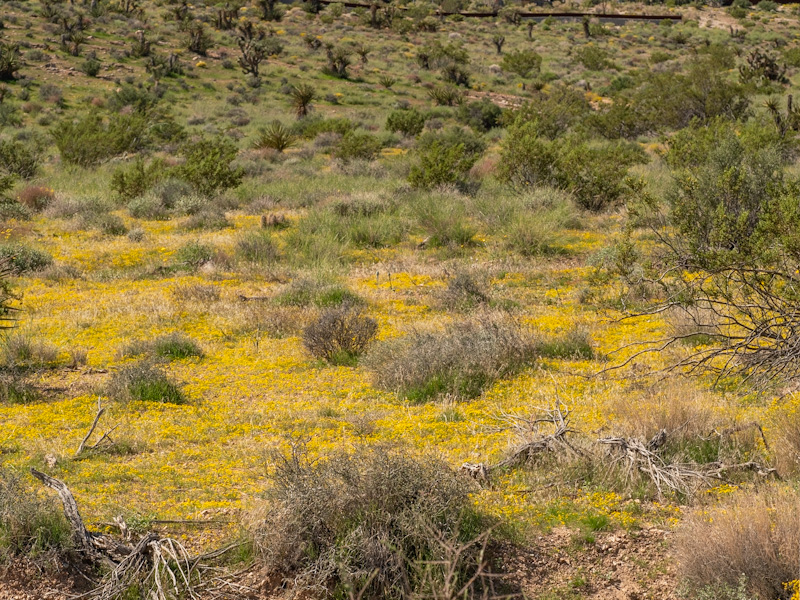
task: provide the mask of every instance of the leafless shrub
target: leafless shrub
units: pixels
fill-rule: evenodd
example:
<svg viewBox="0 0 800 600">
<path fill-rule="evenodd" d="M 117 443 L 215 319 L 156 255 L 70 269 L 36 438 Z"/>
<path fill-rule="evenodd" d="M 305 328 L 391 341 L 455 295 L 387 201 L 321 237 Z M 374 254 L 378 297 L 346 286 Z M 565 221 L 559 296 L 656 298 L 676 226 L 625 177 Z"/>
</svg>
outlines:
<svg viewBox="0 0 800 600">
<path fill-rule="evenodd" d="M 256 529 L 255 540 L 268 570 L 291 581 L 301 590 L 368 599 L 387 599 L 456 598 L 479 597 L 483 587 L 487 585 L 485 554 L 486 527 L 472 511 L 469 500 L 471 484 L 438 459 L 430 457 L 415 459 L 399 448 L 359 446 L 353 454 L 339 453 L 324 460 L 311 461 L 302 445 L 295 445 L 291 453 L 277 458 L 269 496 L 273 501 L 267 516 Z"/>
<path fill-rule="evenodd" d="M 481 281 L 479 277 L 469 273 L 463 272 L 457 274 L 448 280 L 447 287 L 440 295 L 439 300 L 443 308 L 447 310 L 454 310 L 463 311 L 470 310 L 482 305 L 484 306 L 488 304 L 490 300 L 490 296 L 488 292 L 485 288 L 485 283 Z"/>
<path fill-rule="evenodd" d="M 378 329 L 377 322 L 373 319 L 362 315 L 360 309 L 346 304 L 337 308 L 330 308 L 323 311 L 317 320 L 306 327 L 303 331 L 303 344 L 310 353 L 318 358 L 322 358 L 334 364 L 347 365 L 352 365 L 376 336 Z"/>
<path fill-rule="evenodd" d="M 522 331 L 517 324 L 506 318 L 485 314 L 473 320 L 452 324 L 442 333 L 415 332 L 403 338 L 380 343 L 366 358 L 366 365 L 372 370 L 375 383 L 382 388 L 395 391 L 411 401 L 421 402 L 441 394 L 449 394 L 464 399 L 476 397 L 497 380 L 515 374 L 533 362 L 536 355 L 536 345 L 533 337 Z"/>
<path fill-rule="evenodd" d="M 770 487 L 758 493 L 737 494 L 730 504 L 696 514 L 688 518 L 681 529 L 675 544 L 680 573 L 694 591 L 720 583 L 735 589 L 743 575 L 749 593 L 762 600 L 774 600 L 790 597 L 783 584 L 797 579 L 800 566 L 797 549 L 800 545 L 800 521 L 797 517 L 797 509 L 800 499 L 797 492 L 784 488 Z"/>
</svg>

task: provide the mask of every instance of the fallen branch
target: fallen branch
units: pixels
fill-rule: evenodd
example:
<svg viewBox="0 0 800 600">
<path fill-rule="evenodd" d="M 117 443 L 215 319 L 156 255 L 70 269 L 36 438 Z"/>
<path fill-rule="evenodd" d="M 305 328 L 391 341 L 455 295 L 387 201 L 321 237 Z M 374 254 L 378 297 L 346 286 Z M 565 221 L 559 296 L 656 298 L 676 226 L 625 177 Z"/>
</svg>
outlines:
<svg viewBox="0 0 800 600">
<path fill-rule="evenodd" d="M 70 525 L 75 549 L 88 564 L 94 567 L 104 566 L 103 570 L 95 568 L 95 572 L 104 571 L 108 573 L 98 581 L 91 581 L 97 585 L 89 592 L 77 597 L 89 600 L 107 600 L 120 597 L 135 586 L 150 600 L 169 600 L 175 598 L 200 599 L 197 590 L 207 585 L 203 579 L 203 572 L 213 569 L 203 562 L 219 557 L 240 544 L 235 544 L 195 557 L 190 556 L 180 541 L 170 538 L 163 538 L 155 533 L 147 533 L 133 546 L 120 542 L 109 536 L 92 532 L 85 527 L 73 495 L 65 483 L 32 468 L 30 473 L 45 485 L 57 492 L 62 502 L 64 513 Z M 218 584 L 219 589 L 211 594 L 211 598 L 232 597 L 223 591 L 223 584 Z M 124 532 L 126 527 L 120 518 L 116 525 Z M 216 576 L 214 582 L 224 582 L 225 577 Z"/>
<path fill-rule="evenodd" d="M 465 463 L 460 467 L 460 471 L 479 481 L 488 480 L 494 471 L 526 463 L 538 454 L 562 450 L 566 450 L 575 454 L 582 454 L 582 451 L 570 443 L 567 438 L 568 434 L 576 432 L 568 426 L 570 411 L 559 404 L 555 408 L 545 411 L 545 416 L 538 418 L 526 418 L 513 415 L 501 415 L 501 419 L 510 425 L 511 429 L 516 430 L 522 438 L 527 440 L 515 449 L 509 457 L 493 465 L 489 465 L 482 463 Z M 554 430 L 550 433 L 542 433 L 541 425 L 551 426 Z"/>
</svg>

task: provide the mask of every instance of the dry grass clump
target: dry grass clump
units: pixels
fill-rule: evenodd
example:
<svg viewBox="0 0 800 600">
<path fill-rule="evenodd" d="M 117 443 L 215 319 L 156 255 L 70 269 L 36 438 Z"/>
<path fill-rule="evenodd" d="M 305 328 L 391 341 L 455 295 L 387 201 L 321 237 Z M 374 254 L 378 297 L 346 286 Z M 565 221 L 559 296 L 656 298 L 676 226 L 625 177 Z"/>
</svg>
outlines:
<svg viewBox="0 0 800 600">
<path fill-rule="evenodd" d="M 485 283 L 478 277 L 469 273 L 462 272 L 457 274 L 448 281 L 447 288 L 439 295 L 439 301 L 441 305 L 445 310 L 468 311 L 479 307 L 489 305 L 491 298 L 489 292 L 485 288 Z"/>
<path fill-rule="evenodd" d="M 36 211 L 44 210 L 55 198 L 55 194 L 53 189 L 41 186 L 29 186 L 20 191 L 18 197 L 18 201 L 29 209 Z"/>
<path fill-rule="evenodd" d="M 71 530 L 59 506 L 50 499 L 42 499 L 27 486 L 23 482 L 19 476 L 7 469 L 0 469 L 0 563 L 19 556 L 27 556 L 35 558 L 53 558 L 65 552 L 70 546 Z"/>
<path fill-rule="evenodd" d="M 791 592 L 786 590 L 784 584 L 798 579 L 800 564 L 798 549 L 800 545 L 800 521 L 797 517 L 800 496 L 796 491 L 785 488 L 769 487 L 757 493 L 737 493 L 730 504 L 696 514 L 686 520 L 676 540 L 675 551 L 681 575 L 694 592 L 714 585 L 736 590 L 741 578 L 745 583 L 747 591 L 760 600 L 775 600 L 789 598 Z"/>
<path fill-rule="evenodd" d="M 54 366 L 58 361 L 59 350 L 41 339 L 38 339 L 31 334 L 17 331 L 4 336 L 0 344 L 3 360 L 6 366 L 16 369 L 34 369 Z"/>
<path fill-rule="evenodd" d="M 590 335 L 588 331 L 577 327 L 573 327 L 560 336 L 556 336 L 548 339 L 544 339 L 539 342 L 537 348 L 540 355 L 547 358 L 568 359 L 582 359 L 589 360 L 595 358 L 595 353 Z"/>
<path fill-rule="evenodd" d="M 172 290 L 173 297 L 177 300 L 181 300 L 194 301 L 204 303 L 209 303 L 218 301 L 221 296 L 220 290 L 217 286 L 210 284 L 178 284 Z"/>
<path fill-rule="evenodd" d="M 382 388 L 394 391 L 412 402 L 421 402 L 442 394 L 447 394 L 464 399 L 477 397 L 497 380 L 515 374 L 531 364 L 537 355 L 535 340 L 511 320 L 487 314 L 472 320 L 452 324 L 442 333 L 415 332 L 403 338 L 384 342 L 366 357 L 366 364 L 372 371 L 375 384 Z"/>
<path fill-rule="evenodd" d="M 466 583 L 466 591 L 457 597 L 473 598 L 486 582 L 479 574 L 482 566 L 481 543 L 473 543 L 484 531 L 482 520 L 473 512 L 469 498 L 472 485 L 440 460 L 432 457 L 413 458 L 400 448 L 359 446 L 353 453 L 340 452 L 320 461 L 311 460 L 302 447 L 295 447 L 291 454 L 277 458 L 269 495 L 272 501 L 265 517 L 256 528 L 255 541 L 268 570 L 299 588 L 294 590 L 335 597 L 358 597 L 368 599 L 405 599 L 452 597 L 432 594 L 441 593 L 447 572 L 452 569 L 458 588 Z"/>
<path fill-rule="evenodd" d="M 372 318 L 362 315 L 360 309 L 346 304 L 337 308 L 329 308 L 323 311 L 320 316 L 303 330 L 303 344 L 310 353 L 316 357 L 324 359 L 333 364 L 353 366 L 364 352 L 377 334 L 378 328 L 377 322 Z"/>
</svg>

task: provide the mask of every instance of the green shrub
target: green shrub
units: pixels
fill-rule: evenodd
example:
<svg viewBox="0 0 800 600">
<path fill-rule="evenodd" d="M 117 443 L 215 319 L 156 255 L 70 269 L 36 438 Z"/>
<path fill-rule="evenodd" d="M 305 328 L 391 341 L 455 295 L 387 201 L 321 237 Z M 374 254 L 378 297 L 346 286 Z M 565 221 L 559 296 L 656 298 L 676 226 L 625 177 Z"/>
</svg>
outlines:
<svg viewBox="0 0 800 600">
<path fill-rule="evenodd" d="M 129 200 L 141 196 L 166 176 L 167 167 L 164 161 L 160 159 L 155 159 L 147 163 L 143 157 L 137 157 L 129 168 L 119 167 L 112 175 L 110 187 L 124 200 Z"/>
<path fill-rule="evenodd" d="M 585 45 L 575 50 L 575 54 L 578 60 L 586 69 L 594 71 L 600 71 L 613 66 L 609 59 L 607 51 L 595 45 Z"/>
<path fill-rule="evenodd" d="M 381 149 L 381 142 L 374 136 L 368 133 L 351 132 L 344 135 L 340 143 L 333 153 L 334 157 L 346 163 L 355 160 L 373 160 Z"/>
<path fill-rule="evenodd" d="M 146 195 L 135 198 L 128 203 L 127 207 L 131 216 L 135 218 L 154 220 L 165 220 L 169 218 L 169 212 L 162 202 L 156 195 Z"/>
<path fill-rule="evenodd" d="M 104 215 L 99 215 L 92 220 L 94 226 L 98 228 L 105 235 L 117 236 L 126 235 L 128 232 L 128 228 L 120 217 L 110 214 L 102 214 Z"/>
<path fill-rule="evenodd" d="M 477 574 L 484 557 L 481 541 L 488 524 L 474 512 L 470 498 L 472 485 L 438 458 L 430 456 L 415 457 L 404 448 L 360 445 L 353 453 L 338 452 L 321 460 L 312 460 L 302 446 L 296 446 L 289 455 L 278 458 L 268 495 L 271 509 L 254 534 L 268 573 L 290 578 L 301 589 L 343 598 L 357 595 L 367 600 L 399 600 L 411 597 L 446 598 L 445 566 L 452 568 L 458 587 L 465 586 L 464 598 L 483 597 L 485 580 Z"/>
<path fill-rule="evenodd" d="M 132 357 L 146 354 L 152 357 L 173 360 L 195 357 L 203 358 L 204 354 L 201 348 L 192 338 L 178 332 L 162 335 L 150 340 L 141 340 L 135 341 L 125 347 L 121 353 L 123 357 Z"/>
<path fill-rule="evenodd" d="M 0 173 L 5 173 L 14 175 L 22 179 L 29 179 L 35 176 L 38 172 L 40 163 L 42 159 L 43 149 L 38 142 L 31 142 L 27 143 L 15 140 L 0 140 Z"/>
<path fill-rule="evenodd" d="M 518 189 L 528 189 L 538 186 L 552 185 L 556 183 L 557 169 L 558 144 L 539 134 L 538 122 L 528 121 L 513 125 L 508 131 L 503 141 L 501 159 L 498 169 L 498 178 L 510 184 Z"/>
<path fill-rule="evenodd" d="M 116 399 L 126 401 L 137 401 L 176 404 L 184 404 L 187 400 L 180 388 L 168 377 L 164 369 L 145 360 L 121 368 L 112 375 L 107 386 L 107 394 Z"/>
<path fill-rule="evenodd" d="M 474 245 L 477 230 L 469 220 L 462 196 L 450 193 L 440 193 L 438 194 L 427 194 L 419 198 L 412 206 L 415 218 L 426 234 L 425 244 L 432 247 L 448 247 L 455 248 Z"/>
<path fill-rule="evenodd" d="M 147 146 L 150 124 L 146 116 L 138 113 L 130 114 L 113 114 L 105 123 L 98 114 L 88 114 L 76 122 L 64 120 L 50 131 L 56 145 L 64 162 L 85 167 L 91 167 L 120 154 L 140 151 Z"/>
<path fill-rule="evenodd" d="M 346 118 L 337 118 L 307 117 L 295 123 L 292 127 L 292 131 L 298 135 L 308 139 L 312 139 L 323 133 L 335 133 L 343 136 L 356 128 L 356 125 Z"/>
<path fill-rule="evenodd" d="M 102 67 L 102 63 L 94 56 L 88 56 L 81 64 L 79 68 L 83 73 L 89 77 L 97 77 Z"/>
<path fill-rule="evenodd" d="M 396 392 L 402 397 L 412 402 L 422 402 L 443 394 L 463 399 L 470 399 L 480 395 L 496 381 L 517 373 L 532 363 L 537 355 L 535 341 L 520 330 L 515 324 L 495 318 L 484 316 L 478 319 L 449 325 L 443 333 L 413 333 L 403 338 L 381 342 L 365 359 L 366 366 L 372 371 L 375 384 L 381 388 Z"/>
<path fill-rule="evenodd" d="M 28 272 L 40 271 L 53 264 L 52 256 L 44 251 L 18 243 L 7 243 L 5 244 L 0 244 L 0 260 L 9 260 L 11 266 L 16 274 L 22 274 Z"/>
<path fill-rule="evenodd" d="M 344 305 L 353 306 L 364 304 L 364 300 L 353 292 L 340 285 L 306 279 L 295 279 L 273 299 L 276 305 L 283 306 L 290 306 L 305 307 L 314 306 L 322 308 L 339 307 Z"/>
<path fill-rule="evenodd" d="M 32 557 L 43 556 L 64 555 L 71 546 L 71 529 L 63 514 L 61 507 L 51 499 L 44 499 L 23 483 L 20 477 L 5 467 L 0 472 L 0 559 L 4 562 L 20 556 Z"/>
<path fill-rule="evenodd" d="M 536 135 L 549 139 L 554 139 L 562 135 L 575 125 L 583 122 L 586 117 L 593 113 L 583 91 L 561 84 L 551 85 L 546 93 L 539 92 L 533 101 L 527 102 L 514 111 L 507 111 L 503 118 L 506 125 L 520 127 L 527 124 Z"/>
<path fill-rule="evenodd" d="M 541 55 L 532 50 L 515 50 L 504 55 L 502 61 L 501 66 L 504 71 L 513 73 L 523 78 L 527 78 L 532 75 L 536 75 L 540 72 L 542 59 Z"/>
<path fill-rule="evenodd" d="M 567 241 L 564 229 L 575 223 L 574 210 L 567 197 L 563 202 L 550 206 L 537 207 L 533 210 L 525 210 L 515 215 L 503 229 L 503 233 L 506 247 L 525 256 L 542 256 L 563 254 L 567 254 L 566 245 Z"/>
<path fill-rule="evenodd" d="M 174 259 L 176 266 L 192 268 L 196 268 L 206 263 L 211 261 L 214 255 L 214 249 L 211 245 L 204 244 L 198 241 L 190 241 L 179 248 L 175 254 Z"/>
<path fill-rule="evenodd" d="M 456 118 L 462 123 L 469 126 L 476 131 L 485 132 L 493 128 L 498 127 L 501 123 L 502 109 L 488 99 L 471 102 L 467 104 L 463 104 L 456 110 Z"/>
<path fill-rule="evenodd" d="M 583 359 L 590 360 L 594 358 L 595 354 L 588 331 L 577 328 L 572 328 L 561 336 L 551 338 L 542 340 L 537 344 L 537 350 L 539 355 L 546 358 L 569 359 Z"/>
<path fill-rule="evenodd" d="M 210 139 L 206 138 L 195 142 L 188 143 L 181 149 L 186 161 L 175 170 L 175 175 L 189 183 L 200 194 L 209 196 L 218 191 L 238 187 L 245 172 L 240 168 L 234 168 L 230 165 L 236 157 L 238 152 L 234 143 L 221 137 Z"/>
<path fill-rule="evenodd" d="M 409 181 L 413 187 L 427 189 L 442 185 L 463 183 L 465 177 L 477 160 L 477 156 L 468 154 L 463 144 L 452 145 L 448 146 L 437 140 L 430 146 L 418 152 L 418 163 L 412 166 L 409 175 Z"/>
<path fill-rule="evenodd" d="M 387 118 L 386 125 L 387 130 L 393 132 L 399 132 L 406 136 L 412 137 L 421 133 L 424 127 L 425 122 L 425 118 L 420 112 L 412 108 L 411 109 L 397 110 L 391 112 Z"/>
<path fill-rule="evenodd" d="M 367 348 L 377 335 L 378 327 L 377 322 L 372 318 L 362 315 L 360 308 L 344 304 L 336 308 L 329 308 L 323 311 L 319 318 L 303 329 L 303 343 L 305 347 L 313 356 L 324 359 L 334 365 L 354 366 L 358 358 Z"/>
</svg>

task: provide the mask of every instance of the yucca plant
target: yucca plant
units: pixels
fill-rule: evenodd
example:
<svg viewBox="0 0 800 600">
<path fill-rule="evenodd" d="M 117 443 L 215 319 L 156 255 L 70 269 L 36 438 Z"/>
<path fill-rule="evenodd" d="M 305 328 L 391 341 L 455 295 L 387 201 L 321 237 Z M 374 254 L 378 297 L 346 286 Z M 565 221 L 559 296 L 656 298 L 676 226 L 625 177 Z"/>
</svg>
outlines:
<svg viewBox="0 0 800 600">
<path fill-rule="evenodd" d="M 443 106 L 452 106 L 460 104 L 462 102 L 463 98 L 461 91 L 454 86 L 450 85 L 439 85 L 429 90 L 428 94 L 433 101 L 438 105 Z"/>
<path fill-rule="evenodd" d="M 293 87 L 291 92 L 292 106 L 297 117 L 299 119 L 306 117 L 311 109 L 311 104 L 316 97 L 316 91 L 313 86 L 306 84 L 300 84 Z"/>
<path fill-rule="evenodd" d="M 266 127 L 262 127 L 254 144 L 255 148 L 260 149 L 269 148 L 281 152 L 294 145 L 296 138 L 294 134 L 284 124 L 275 119 L 271 124 Z"/>
<path fill-rule="evenodd" d="M 14 73 L 20 68 L 20 54 L 19 45 L 14 43 L 0 43 L 0 81 L 10 81 L 14 79 Z"/>
<path fill-rule="evenodd" d="M 380 85 L 387 89 L 391 89 L 393 85 L 398 81 L 390 76 L 386 75 L 381 77 L 379 81 Z"/>
</svg>

